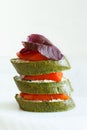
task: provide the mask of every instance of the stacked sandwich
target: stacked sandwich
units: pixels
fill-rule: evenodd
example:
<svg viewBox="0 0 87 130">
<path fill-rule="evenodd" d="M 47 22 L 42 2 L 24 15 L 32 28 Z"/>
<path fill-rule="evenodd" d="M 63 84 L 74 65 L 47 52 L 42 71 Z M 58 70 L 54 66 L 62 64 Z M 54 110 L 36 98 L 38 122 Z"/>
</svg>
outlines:
<svg viewBox="0 0 87 130">
<path fill-rule="evenodd" d="M 51 43 L 48 39 L 43 36 L 39 34 L 32 34 L 28 36 L 27 41 L 24 41 L 22 42 L 24 47 L 18 52 L 17 53 L 18 58 L 15 58 L 11 59 L 11 63 L 12 63 L 16 70 L 19 74 L 19 76 L 15 76 L 14 79 L 17 86 L 20 91 L 21 91 L 20 94 L 16 94 L 15 97 L 21 109 L 26 110 L 24 111 L 41 112 L 52 112 L 69 110 L 73 108 L 74 108 L 75 105 L 71 97 L 71 93 L 73 90 L 71 86 L 70 81 L 66 78 L 64 78 L 63 73 L 62 71 L 67 70 L 71 68 L 69 63 L 68 61 L 58 48 Z"/>
</svg>

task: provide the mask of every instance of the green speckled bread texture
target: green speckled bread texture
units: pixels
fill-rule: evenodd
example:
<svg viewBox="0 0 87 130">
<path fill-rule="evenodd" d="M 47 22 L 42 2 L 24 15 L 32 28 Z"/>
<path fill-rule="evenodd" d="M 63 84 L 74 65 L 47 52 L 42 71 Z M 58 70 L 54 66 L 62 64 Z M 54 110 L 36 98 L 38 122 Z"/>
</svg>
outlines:
<svg viewBox="0 0 87 130">
<path fill-rule="evenodd" d="M 21 97 L 17 94 L 16 93 L 15 97 L 19 105 L 19 107 L 25 111 L 38 112 L 59 112 L 57 111 L 61 112 L 59 111 L 65 111 L 73 109 L 75 106 L 74 102 L 73 102 L 72 98 L 68 99 L 69 100 L 60 101 L 56 102 L 58 101 L 54 102 L 56 101 L 42 101 L 44 102 L 40 101 L 32 101 L 26 100 Z"/>
<path fill-rule="evenodd" d="M 22 79 L 18 76 L 15 76 L 14 79 L 17 86 L 19 90 L 25 93 L 34 94 L 51 94 L 66 93 L 64 94 L 70 95 L 73 90 L 71 86 L 70 81 L 67 79 L 63 80 L 65 81 L 57 82 L 43 82 L 45 81 L 41 82 L 32 82 L 34 81 L 30 82 L 32 81 L 27 81 Z"/>
<path fill-rule="evenodd" d="M 34 61 L 25 61 L 18 58 L 15 58 L 11 59 L 11 62 L 16 70 L 19 75 L 20 73 L 20 76 L 16 76 L 15 75 L 14 80 L 19 90 L 22 92 L 30 94 L 64 94 L 71 96 L 71 93 L 73 90 L 69 80 L 67 79 L 63 80 L 65 81 L 57 82 L 34 82 L 24 80 L 20 77 L 23 75 L 37 75 L 46 74 L 50 73 L 59 72 L 70 69 L 71 67 L 68 61 L 64 56 L 63 59 L 62 59 L 58 61 L 52 60 Z M 72 98 L 71 97 L 67 100 L 62 100 L 44 101 L 38 101 L 26 100 L 22 97 L 20 95 L 16 94 L 15 96 L 16 100 L 18 103 L 20 108 L 26 111 L 37 112 L 55 112 L 66 111 L 71 109 L 75 107 L 75 105 Z"/>
<path fill-rule="evenodd" d="M 56 72 L 67 70 L 71 68 L 69 63 L 67 59 L 64 57 L 64 58 L 58 61 L 53 60 L 49 60 L 37 61 L 38 62 L 34 61 L 27 61 L 21 60 L 17 58 L 11 59 L 11 62 L 15 68 L 17 72 L 21 75 L 35 75 L 44 74 Z"/>
</svg>

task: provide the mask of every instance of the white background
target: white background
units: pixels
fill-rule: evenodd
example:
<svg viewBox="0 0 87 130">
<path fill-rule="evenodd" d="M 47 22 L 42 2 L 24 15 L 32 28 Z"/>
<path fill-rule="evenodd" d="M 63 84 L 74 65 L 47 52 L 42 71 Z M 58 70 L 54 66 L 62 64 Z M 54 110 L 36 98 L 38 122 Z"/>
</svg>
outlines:
<svg viewBox="0 0 87 130">
<path fill-rule="evenodd" d="M 46 36 L 51 40 L 57 45 L 59 41 L 60 41 L 62 45 L 62 49 L 69 55 L 79 58 L 85 56 L 86 56 L 87 44 L 87 0 L 0 0 L 0 43 L 1 47 L 0 51 L 0 55 L 14 55 L 15 51 L 18 50 L 18 46 L 20 48 L 22 40 L 26 39 L 26 36 L 32 33 L 40 33 Z"/>
<path fill-rule="evenodd" d="M 1 61 L 0 59 L 1 65 L 1 73 L 7 74 L 11 74 L 15 75 L 17 73 L 16 72 L 10 63 L 9 59 L 15 57 L 16 57 L 16 52 L 20 50 L 22 47 L 21 41 L 26 39 L 26 37 L 32 33 L 39 33 L 46 36 L 48 38 L 57 46 L 61 49 L 63 53 L 67 56 L 71 64 L 72 68 L 72 70 L 68 72 L 68 76 L 72 83 L 72 85 L 75 91 L 74 94 L 77 96 L 87 96 L 87 85 L 86 81 L 87 73 L 87 25 L 87 0 L 0 0 L 0 53 Z"/>
</svg>

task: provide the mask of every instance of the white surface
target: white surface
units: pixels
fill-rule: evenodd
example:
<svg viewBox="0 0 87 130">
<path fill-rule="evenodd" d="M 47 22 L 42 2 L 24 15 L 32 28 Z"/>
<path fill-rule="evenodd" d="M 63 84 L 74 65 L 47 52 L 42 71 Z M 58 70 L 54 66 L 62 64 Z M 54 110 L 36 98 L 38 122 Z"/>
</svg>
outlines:
<svg viewBox="0 0 87 130">
<path fill-rule="evenodd" d="M 1 65 L 2 67 L 0 77 L 1 81 L 0 82 L 0 130 L 42 130 L 67 130 L 87 130 L 87 90 L 86 75 L 87 69 L 86 69 L 84 74 L 83 69 L 81 69 L 83 66 L 83 62 L 85 63 L 84 68 L 87 66 L 87 62 L 85 60 L 83 61 L 76 60 L 74 61 L 71 60 L 71 63 L 73 67 L 72 70 L 69 71 L 65 74 L 68 76 L 72 83 L 74 90 L 74 92 L 72 96 L 76 104 L 76 107 L 72 110 L 65 112 L 46 113 L 39 113 L 27 112 L 20 110 L 18 105 L 14 97 L 16 93 L 19 93 L 19 91 L 16 86 L 13 80 L 13 76 L 18 75 L 15 70 L 12 66 L 10 62 L 8 57 L 1 57 L 2 60 Z"/>
<path fill-rule="evenodd" d="M 36 130 L 58 130 L 60 127 L 60 130 L 66 130 L 64 129 L 71 130 L 84 130 L 82 129 L 87 130 L 87 98 L 85 97 L 73 97 L 74 100 L 76 104 L 76 107 L 72 110 L 66 112 L 62 112 L 46 113 L 39 113 L 27 112 L 20 110 L 18 105 L 15 99 L 14 98 L 15 94 L 19 92 L 12 78 L 12 75 L 10 74 L 3 74 L 1 75 L 0 76 L 1 81 L 0 84 L 1 89 L 0 94 L 0 130 Z"/>
<path fill-rule="evenodd" d="M 8 100 L 4 98 L 4 99 L 2 102 L 0 98 L 0 130 L 33 130 L 59 130 L 57 129 L 63 130 L 67 129 L 68 130 L 87 130 L 87 98 L 74 98 L 76 104 L 76 108 L 75 108 L 72 110 L 66 112 L 62 112 L 46 113 L 39 113 L 27 112 L 20 110 L 16 102 L 17 101 L 15 101 L 11 99 Z"/>
</svg>

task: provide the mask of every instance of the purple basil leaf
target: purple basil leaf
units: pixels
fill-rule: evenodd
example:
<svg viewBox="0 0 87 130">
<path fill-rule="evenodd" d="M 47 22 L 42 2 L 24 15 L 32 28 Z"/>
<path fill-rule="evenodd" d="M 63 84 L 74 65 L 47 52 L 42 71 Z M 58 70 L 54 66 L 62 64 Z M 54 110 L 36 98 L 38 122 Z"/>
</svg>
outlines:
<svg viewBox="0 0 87 130">
<path fill-rule="evenodd" d="M 62 59 L 63 55 L 59 49 L 51 43 L 48 39 L 41 35 L 37 34 L 33 34 L 29 36 L 28 35 L 28 39 L 27 42 L 22 42 L 24 47 L 27 49 L 31 50 L 35 50 L 39 52 L 43 55 L 50 59 L 54 60 L 58 60 Z"/>
<path fill-rule="evenodd" d="M 30 42 L 37 43 L 38 43 L 46 45 L 52 45 L 52 43 L 46 38 L 42 35 L 38 34 L 32 34 L 27 37 L 27 42 L 28 42 L 32 43 Z"/>
</svg>

